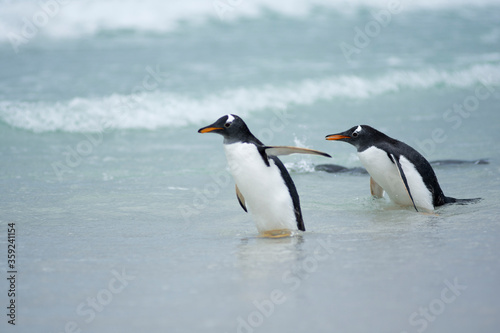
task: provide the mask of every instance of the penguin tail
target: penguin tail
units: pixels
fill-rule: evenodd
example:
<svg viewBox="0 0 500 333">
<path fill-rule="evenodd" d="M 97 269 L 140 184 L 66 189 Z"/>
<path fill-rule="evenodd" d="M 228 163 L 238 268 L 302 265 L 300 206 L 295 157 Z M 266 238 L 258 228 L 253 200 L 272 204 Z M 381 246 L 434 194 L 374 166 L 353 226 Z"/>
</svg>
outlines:
<svg viewBox="0 0 500 333">
<path fill-rule="evenodd" d="M 445 197 L 445 204 L 452 204 L 465 205 L 477 203 L 481 201 L 482 199 L 483 198 L 464 199 L 458 199 L 450 197 Z"/>
</svg>

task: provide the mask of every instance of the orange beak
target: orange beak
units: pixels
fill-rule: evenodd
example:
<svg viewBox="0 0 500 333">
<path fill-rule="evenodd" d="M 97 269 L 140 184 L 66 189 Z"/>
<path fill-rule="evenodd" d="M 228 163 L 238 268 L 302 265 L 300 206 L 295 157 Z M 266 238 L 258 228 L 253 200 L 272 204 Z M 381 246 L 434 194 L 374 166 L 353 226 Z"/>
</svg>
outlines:
<svg viewBox="0 0 500 333">
<path fill-rule="evenodd" d="M 221 130 L 224 128 L 212 127 L 205 127 L 207 128 L 203 128 L 198 131 L 200 133 L 206 133 L 211 132 L 215 130 Z"/>
<path fill-rule="evenodd" d="M 350 137 L 348 136 L 336 134 L 332 135 L 330 135 L 326 136 L 326 140 L 334 140 L 349 139 Z"/>
</svg>

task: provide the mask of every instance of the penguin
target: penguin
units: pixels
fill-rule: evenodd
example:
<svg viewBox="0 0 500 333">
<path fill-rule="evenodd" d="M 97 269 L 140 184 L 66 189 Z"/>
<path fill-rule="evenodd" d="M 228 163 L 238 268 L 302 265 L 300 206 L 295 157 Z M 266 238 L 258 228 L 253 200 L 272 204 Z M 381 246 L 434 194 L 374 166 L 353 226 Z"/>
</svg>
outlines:
<svg viewBox="0 0 500 333">
<path fill-rule="evenodd" d="M 286 168 L 277 156 L 297 153 L 318 155 L 328 157 L 332 156 L 319 151 L 303 148 L 284 146 L 266 146 L 252 134 L 246 124 L 238 115 L 228 114 L 220 118 L 212 124 L 198 130 L 199 133 L 216 133 L 222 135 L 225 152 L 230 171 L 235 182 L 236 195 L 239 203 L 245 212 L 250 211 L 256 224 L 259 233 L 273 235 L 281 233 L 288 235 L 298 230 L 305 232 L 305 228 L 300 206 L 299 196 L 295 186 Z"/>
<path fill-rule="evenodd" d="M 419 153 L 407 144 L 392 138 L 377 130 L 367 125 L 358 125 L 342 133 L 327 135 L 325 140 L 334 140 L 347 142 L 356 147 L 359 159 L 370 175 L 370 185 L 371 193 L 374 197 L 382 198 L 385 191 L 393 202 L 402 206 L 412 206 L 417 212 L 421 209 L 431 212 L 437 207 L 450 203 L 463 204 L 478 202 L 481 198 L 471 199 L 458 199 L 445 196 L 439 184 L 435 173 L 429 162 Z"/>
</svg>

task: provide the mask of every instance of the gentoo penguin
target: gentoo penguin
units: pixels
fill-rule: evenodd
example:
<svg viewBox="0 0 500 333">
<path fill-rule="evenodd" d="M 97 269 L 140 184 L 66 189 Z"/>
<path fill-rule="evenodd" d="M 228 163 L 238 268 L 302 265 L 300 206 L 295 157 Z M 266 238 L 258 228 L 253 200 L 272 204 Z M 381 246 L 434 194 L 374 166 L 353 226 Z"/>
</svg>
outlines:
<svg viewBox="0 0 500 333">
<path fill-rule="evenodd" d="M 481 199 L 457 199 L 445 196 L 439 184 L 434 171 L 427 160 L 413 148 L 402 142 L 389 137 L 383 133 L 367 125 L 360 125 L 341 133 L 326 136 L 326 140 L 334 140 L 343 141 L 351 144 L 357 148 L 359 159 L 370 175 L 370 186 L 372 195 L 379 198 L 383 197 L 383 191 L 387 192 L 392 201 L 403 206 L 413 206 L 418 212 L 418 208 L 430 211 L 439 206 L 450 203 L 464 204 L 472 202 L 476 202 Z"/>
<path fill-rule="evenodd" d="M 270 235 L 276 235 L 282 232 L 287 235 L 296 230 L 305 231 L 298 194 L 294 184 L 284 165 L 277 156 L 298 153 L 320 155 L 330 157 L 328 154 L 314 150 L 296 147 L 280 146 L 266 146 L 252 134 L 242 119 L 236 115 L 231 114 L 220 117 L 215 123 L 200 129 L 198 133 L 206 133 L 210 132 L 222 135 L 224 139 L 224 148 L 230 171 L 235 181 L 237 197 L 241 206 L 245 211 L 249 210 L 252 214 L 259 232 Z"/>
</svg>

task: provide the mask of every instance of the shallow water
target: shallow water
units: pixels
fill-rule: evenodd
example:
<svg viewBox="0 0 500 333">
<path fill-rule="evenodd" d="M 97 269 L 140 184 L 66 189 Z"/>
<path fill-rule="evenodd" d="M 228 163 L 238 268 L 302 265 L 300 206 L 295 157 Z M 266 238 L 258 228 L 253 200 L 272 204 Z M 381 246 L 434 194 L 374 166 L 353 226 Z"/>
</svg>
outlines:
<svg viewBox="0 0 500 333">
<path fill-rule="evenodd" d="M 246 2 L 232 11 L 229 19 L 220 20 L 212 6 L 167 5 L 151 0 L 140 6 L 125 1 L 120 8 L 111 1 L 70 4 L 16 54 L 4 34 L 0 39 L 0 52 L 4 64 L 0 69 L 0 210 L 0 253 L 7 253 L 7 223 L 16 223 L 17 261 L 17 330 L 24 332 L 196 331 L 219 332 L 471 332 L 497 332 L 499 328 L 500 230 L 500 160 L 499 139 L 500 61 L 499 6 L 494 1 L 466 7 L 445 1 L 413 5 L 395 17 L 361 52 L 347 62 L 338 44 L 353 43 L 354 27 L 363 27 L 372 19 L 371 12 L 384 9 L 385 3 L 344 5 L 320 1 L 282 6 L 276 3 L 261 11 L 260 2 Z M 259 237 L 250 215 L 240 209 L 227 168 L 220 136 L 196 134 L 197 129 L 230 112 L 241 115 L 255 135 L 267 144 L 303 146 L 329 152 L 333 159 L 309 156 L 282 157 L 299 191 L 307 232 L 293 237 L 274 239 Z M 421 214 L 369 197 L 369 176 L 313 171 L 316 164 L 333 163 L 349 167 L 360 166 L 353 147 L 344 143 L 324 141 L 325 135 L 342 131 L 358 124 L 368 124 L 415 147 L 430 160 L 487 158 L 490 164 L 435 166 L 435 170 L 446 196 L 484 199 L 476 205 L 440 207 L 434 214 Z M 3 31 L 19 28 L 23 16 L 31 16 L 39 8 L 29 2 L 23 6 L 6 2 Z M 7 279 L 2 279 L 0 301 L 7 305 Z M 149 6 L 162 9 L 166 18 L 157 13 L 139 16 Z M 0 327 L 12 331 L 4 315 Z M 8 271 L 4 254 L 0 267 Z M 103 15 L 112 7 L 116 16 Z M 455 104 L 462 105 L 461 113 L 453 110 Z"/>
</svg>

